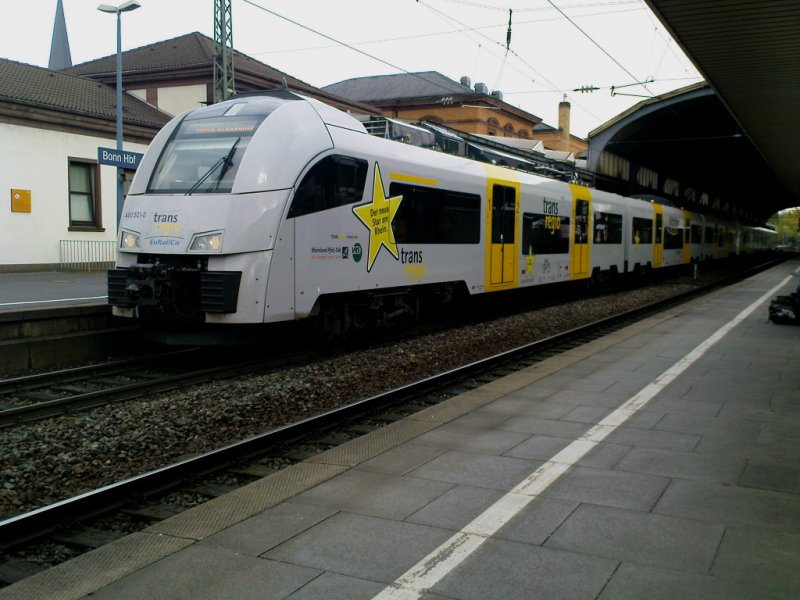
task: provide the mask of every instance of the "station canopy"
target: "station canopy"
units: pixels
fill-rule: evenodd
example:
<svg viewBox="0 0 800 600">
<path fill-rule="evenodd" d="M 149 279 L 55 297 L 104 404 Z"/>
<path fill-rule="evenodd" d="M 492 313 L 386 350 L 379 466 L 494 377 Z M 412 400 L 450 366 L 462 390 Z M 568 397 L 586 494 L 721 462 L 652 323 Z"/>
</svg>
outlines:
<svg viewBox="0 0 800 600">
<path fill-rule="evenodd" d="M 600 153 L 604 151 L 646 167 L 717 200 L 718 207 L 752 221 L 763 221 L 779 210 L 800 205 L 800 163 L 795 150 L 800 133 L 800 3 L 796 0 L 705 0 L 645 0 L 708 82 L 645 101 L 590 134 L 589 166 L 594 169 Z"/>
</svg>

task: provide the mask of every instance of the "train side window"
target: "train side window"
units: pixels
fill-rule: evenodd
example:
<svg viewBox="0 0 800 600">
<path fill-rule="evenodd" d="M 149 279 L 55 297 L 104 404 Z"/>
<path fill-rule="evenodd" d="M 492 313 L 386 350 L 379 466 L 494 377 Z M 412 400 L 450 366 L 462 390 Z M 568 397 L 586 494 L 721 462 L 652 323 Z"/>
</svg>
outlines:
<svg viewBox="0 0 800 600">
<path fill-rule="evenodd" d="M 656 237 L 655 240 L 657 244 L 661 244 L 663 240 L 663 214 L 656 214 L 656 226 L 655 233 Z"/>
<path fill-rule="evenodd" d="M 493 187 L 492 198 L 492 243 L 497 244 L 509 244 L 514 243 L 516 211 L 515 189 L 510 187 L 495 184 Z"/>
<path fill-rule="evenodd" d="M 339 155 L 331 155 L 322 159 L 311 168 L 297 187 L 287 218 L 292 218 L 314 213 L 362 201 L 368 169 L 367 161 Z"/>
<path fill-rule="evenodd" d="M 596 244 L 622 244 L 623 220 L 623 216 L 619 214 L 600 212 L 594 212 L 594 223 L 593 242 Z"/>
<path fill-rule="evenodd" d="M 565 216 L 538 214 L 525 212 L 523 216 L 522 227 L 522 251 L 524 255 L 565 254 L 569 253 L 570 237 L 570 218 Z"/>
<path fill-rule="evenodd" d="M 452 191 L 398 183 L 391 183 L 390 188 L 390 197 L 403 196 L 392 224 L 396 243 L 447 244 L 476 244 L 480 242 L 480 217 L 481 201 L 480 196 Z"/>
<path fill-rule="evenodd" d="M 577 244 L 584 244 L 588 242 L 589 214 L 589 202 L 586 200 L 579 199 L 575 201 L 575 231 L 574 242 Z"/>
<path fill-rule="evenodd" d="M 682 229 L 679 227 L 672 227 L 668 226 L 665 228 L 664 245 L 665 249 L 670 250 L 683 249 L 684 237 Z"/>
<path fill-rule="evenodd" d="M 713 243 L 714 241 L 714 231 L 713 227 L 706 227 L 705 230 L 705 243 Z"/>
<path fill-rule="evenodd" d="M 633 217 L 632 222 L 632 237 L 634 244 L 653 244 L 653 223 L 652 219 L 648 219 L 637 217 Z"/>
<path fill-rule="evenodd" d="M 692 224 L 691 227 L 691 244 L 702 244 L 702 228 L 700 225 L 696 225 Z"/>
</svg>

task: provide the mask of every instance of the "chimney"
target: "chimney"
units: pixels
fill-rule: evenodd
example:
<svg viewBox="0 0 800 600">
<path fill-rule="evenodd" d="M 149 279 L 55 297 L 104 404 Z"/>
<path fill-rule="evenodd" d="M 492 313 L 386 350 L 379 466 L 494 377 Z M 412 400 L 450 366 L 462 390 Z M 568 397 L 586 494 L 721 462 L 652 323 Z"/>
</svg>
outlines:
<svg viewBox="0 0 800 600">
<path fill-rule="evenodd" d="M 460 80 L 461 85 L 471 88 L 472 87 L 471 78 L 468 76 L 462 76 Z"/>
<path fill-rule="evenodd" d="M 570 113 L 571 105 L 566 99 L 559 102 L 558 117 L 559 141 L 559 149 L 563 151 L 569 151 L 570 147 Z"/>
</svg>

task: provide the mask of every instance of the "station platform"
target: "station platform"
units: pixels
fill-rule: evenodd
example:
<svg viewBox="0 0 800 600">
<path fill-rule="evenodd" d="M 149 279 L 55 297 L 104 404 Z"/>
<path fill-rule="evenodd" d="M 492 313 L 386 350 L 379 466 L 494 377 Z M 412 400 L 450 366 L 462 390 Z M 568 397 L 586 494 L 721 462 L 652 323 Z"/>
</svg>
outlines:
<svg viewBox="0 0 800 600">
<path fill-rule="evenodd" d="M 774 324 L 766 317 L 770 299 L 793 290 L 798 281 L 790 275 L 800 264 L 796 258 L 727 288 L 662 313 L 459 396 L 0 591 L 0 598 L 187 599 L 412 599 L 437 600 L 593 598 L 798 598 L 800 589 L 800 327 Z"/>
<path fill-rule="evenodd" d="M 72 272 L 46 271 L 19 273 L 0 273 L 0 312 L 20 312 L 33 309 L 106 304 L 107 300 L 106 270 L 100 271 Z"/>
</svg>

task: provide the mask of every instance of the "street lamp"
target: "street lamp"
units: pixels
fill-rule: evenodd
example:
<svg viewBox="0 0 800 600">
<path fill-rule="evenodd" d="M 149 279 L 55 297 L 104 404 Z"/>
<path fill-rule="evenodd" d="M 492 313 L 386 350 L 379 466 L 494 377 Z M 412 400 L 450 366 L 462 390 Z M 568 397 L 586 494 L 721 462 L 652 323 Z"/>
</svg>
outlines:
<svg viewBox="0 0 800 600">
<path fill-rule="evenodd" d="M 116 64 L 116 102 L 117 106 L 116 123 L 116 144 L 117 150 L 121 152 L 123 149 L 123 119 L 122 96 L 122 67 L 121 34 L 121 13 L 128 12 L 136 9 L 142 6 L 138 0 L 128 0 L 117 7 L 105 4 L 98 5 L 98 10 L 102 12 L 116 14 L 117 18 L 117 41 Z M 117 227 L 121 219 L 123 203 L 123 170 L 118 165 L 117 170 L 117 195 L 116 199 L 117 207 Z"/>
</svg>

